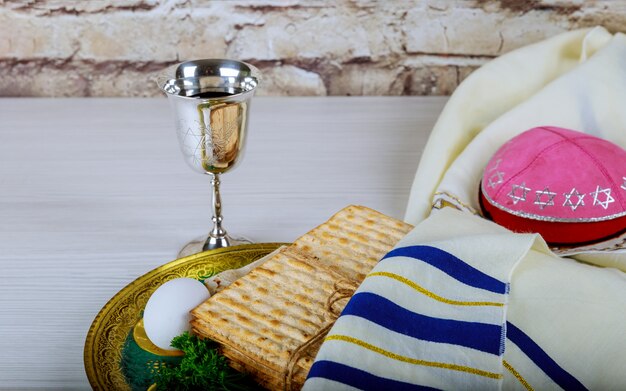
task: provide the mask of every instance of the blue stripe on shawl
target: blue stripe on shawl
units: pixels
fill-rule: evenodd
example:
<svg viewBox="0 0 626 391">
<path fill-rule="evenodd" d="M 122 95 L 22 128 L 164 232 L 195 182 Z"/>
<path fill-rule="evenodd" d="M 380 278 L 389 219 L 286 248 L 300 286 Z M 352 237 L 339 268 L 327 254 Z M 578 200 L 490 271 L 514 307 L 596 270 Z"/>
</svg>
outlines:
<svg viewBox="0 0 626 391">
<path fill-rule="evenodd" d="M 380 377 L 365 371 L 342 364 L 331 361 L 322 360 L 314 363 L 309 372 L 308 378 L 312 378 L 317 377 L 335 381 L 363 390 L 386 390 L 409 391 L 422 391 L 438 390 L 434 388 L 418 385 L 396 380 Z"/>
<path fill-rule="evenodd" d="M 527 335 L 521 330 L 509 322 L 506 322 L 506 330 L 507 338 L 516 345 L 544 372 L 556 383 L 565 390 L 587 390 L 587 388 L 568 372 L 562 368 L 538 345 Z"/>
<path fill-rule="evenodd" d="M 365 292 L 359 292 L 353 296 L 344 309 L 341 315 L 352 315 L 366 319 L 390 330 L 415 338 L 428 341 L 458 345 L 497 355 L 501 354 L 501 344 L 502 326 L 490 324 L 435 318 L 412 312 L 383 297 L 373 293 Z"/>
<path fill-rule="evenodd" d="M 417 259 L 427 263 L 439 269 L 453 278 L 470 286 L 501 294 L 508 293 L 508 284 L 505 283 L 478 270 L 451 254 L 435 247 L 419 245 L 393 249 L 383 257 L 383 260 L 391 257 L 400 256 Z"/>
</svg>

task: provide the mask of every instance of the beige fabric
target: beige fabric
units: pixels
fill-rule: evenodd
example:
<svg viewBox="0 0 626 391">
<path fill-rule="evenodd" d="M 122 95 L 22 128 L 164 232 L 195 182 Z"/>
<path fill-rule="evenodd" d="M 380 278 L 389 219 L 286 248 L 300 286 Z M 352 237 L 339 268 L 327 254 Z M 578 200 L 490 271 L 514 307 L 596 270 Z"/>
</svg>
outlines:
<svg viewBox="0 0 626 391">
<path fill-rule="evenodd" d="M 626 273 L 610 268 L 600 268 L 565 258 L 559 258 L 548 252 L 533 248 L 513 271 L 506 320 L 521 328 L 558 363 L 590 390 L 614 390 L 623 389 L 626 382 L 624 367 L 626 360 Z M 539 371 L 519 349 L 507 340 L 504 358 L 510 366 L 517 369 L 536 390 L 553 389 L 552 383 L 543 372 Z M 509 376 L 504 381 L 504 389 L 510 389 L 519 382 Z M 505 375 L 509 375 L 510 371 L 504 371 Z"/>
<path fill-rule="evenodd" d="M 495 59 L 474 72 L 463 82 L 451 97 L 433 129 L 421 159 L 412 188 L 405 218 L 407 222 L 416 225 L 430 214 L 433 195 L 437 190 L 446 172 L 455 160 L 474 138 L 498 118 L 530 98 L 560 76 L 572 70 L 610 42 L 612 37 L 607 31 L 601 28 L 568 32 L 545 41 L 522 48 Z M 550 99 L 546 103 L 548 107 L 553 108 L 555 101 Z M 574 113 L 577 108 L 573 107 L 569 111 Z M 491 144 L 490 150 L 496 146 Z"/>
<path fill-rule="evenodd" d="M 465 225 L 464 245 L 459 247 L 459 255 L 467 259 L 484 244 L 471 239 L 471 231 L 485 228 L 485 220 L 480 217 L 478 188 L 484 167 L 494 152 L 507 140 L 534 126 L 553 125 L 576 129 L 607 139 L 626 149 L 626 35 L 612 34 L 599 27 L 566 33 L 507 54 L 489 63 L 471 75 L 451 97 L 434 128 L 417 171 L 405 217 L 406 221 L 415 225 L 428 224 L 430 233 L 426 236 L 439 235 L 442 245 L 459 242 L 460 237 L 450 233 L 449 227 Z M 547 248 L 539 237 L 516 267 L 511 268 L 511 287 L 506 319 L 521 328 L 555 360 L 590 389 L 617 389 L 626 384 L 623 363 L 626 358 L 626 249 L 626 234 L 612 241 L 573 249 Z M 550 389 L 555 386 L 516 346 L 507 341 L 504 360 L 521 374 L 535 389 Z M 490 262 L 510 263 L 511 254 L 516 254 L 524 247 L 505 248 L 512 241 L 492 240 L 493 256 Z M 504 369 L 503 389 L 524 389 L 512 372 Z M 461 212 L 443 208 L 450 204 Z"/>
<path fill-rule="evenodd" d="M 520 328 L 554 360 L 589 389 L 621 389 L 626 382 L 626 373 L 623 369 L 626 354 L 626 273 L 610 268 L 600 268 L 556 256 L 550 251 L 540 236 L 527 234 L 506 234 L 502 227 L 479 217 L 457 211 L 451 208 L 445 208 L 416 227 L 414 233 L 419 235 L 420 242 L 432 242 L 438 247 L 451 252 L 480 270 L 491 270 L 490 274 L 496 276 L 507 275 L 500 268 L 507 268 L 510 275 L 510 291 L 506 308 L 506 320 Z M 507 340 L 503 360 L 514 369 L 536 390 L 555 389 L 556 385 L 543 371 L 539 370 L 519 348 Z M 504 378 L 501 389 L 523 389 L 519 380 L 503 367 Z M 491 233 L 489 243 L 480 239 Z M 489 249 L 489 257 L 484 257 L 485 249 Z"/>
<path fill-rule="evenodd" d="M 626 99 L 626 88 L 616 87 L 626 85 L 626 36 L 622 34 L 612 35 L 600 27 L 594 29 L 573 31 L 510 53 L 491 62 L 475 72 L 459 88 L 451 98 L 434 128 L 416 174 L 405 218 L 408 223 L 417 224 L 429 214 L 432 205 L 438 206 L 445 202 L 472 213 L 479 213 L 478 188 L 483 170 L 489 159 L 501 145 L 516 135 L 535 126 L 552 125 L 580 130 L 609 140 L 626 148 L 626 111 L 622 108 Z M 625 236 L 615 240 L 584 247 L 553 250 L 560 255 L 566 255 L 602 266 L 616 267 L 626 271 Z"/>
</svg>

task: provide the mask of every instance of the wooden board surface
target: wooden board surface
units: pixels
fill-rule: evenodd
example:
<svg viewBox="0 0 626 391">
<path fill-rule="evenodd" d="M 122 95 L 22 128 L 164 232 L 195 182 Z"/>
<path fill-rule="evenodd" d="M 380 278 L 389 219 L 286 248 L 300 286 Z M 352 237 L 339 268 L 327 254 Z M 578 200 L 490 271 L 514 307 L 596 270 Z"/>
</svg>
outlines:
<svg viewBox="0 0 626 391">
<path fill-rule="evenodd" d="M 188 169 L 179 153 L 172 114 L 166 99 L 0 99 L 0 353 L 0 389 L 89 389 L 83 366 L 83 344 L 91 321 L 107 300 L 133 279 L 160 265 L 172 260 L 187 241 L 208 231 L 210 220 L 209 178 Z M 349 204 L 365 205 L 396 218 L 402 218 L 413 177 L 427 137 L 447 98 L 417 97 L 369 97 L 279 98 L 259 97 L 253 99 L 246 155 L 241 165 L 221 177 L 225 229 L 258 242 L 290 242 Z"/>
</svg>

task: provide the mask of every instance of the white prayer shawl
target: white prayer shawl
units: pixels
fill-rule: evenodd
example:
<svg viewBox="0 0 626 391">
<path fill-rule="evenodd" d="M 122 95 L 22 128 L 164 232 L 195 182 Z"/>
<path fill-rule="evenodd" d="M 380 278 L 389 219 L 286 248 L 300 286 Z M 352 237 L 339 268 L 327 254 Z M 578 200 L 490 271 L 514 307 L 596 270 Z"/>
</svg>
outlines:
<svg viewBox="0 0 626 391">
<path fill-rule="evenodd" d="M 623 389 L 626 385 L 626 257 L 620 241 L 571 250 L 549 249 L 539 235 L 516 234 L 480 217 L 477 195 L 483 168 L 497 148 L 512 137 L 534 126 L 547 125 L 567 127 L 592 133 L 626 147 L 626 36 L 599 28 L 569 32 L 500 57 L 473 73 L 454 93 L 433 130 L 419 166 L 407 210 L 406 221 L 418 225 L 367 276 L 328 335 L 309 374 L 304 390 L 367 389 L 522 389 Z M 594 266 L 561 256 L 568 254 L 603 267 Z M 448 203 L 460 210 L 443 208 Z"/>
<path fill-rule="evenodd" d="M 537 234 L 512 234 L 496 224 L 466 213 L 446 208 L 423 222 L 404 238 L 367 276 L 327 336 L 310 371 L 304 390 L 340 390 L 345 389 L 388 390 L 449 389 L 453 390 L 528 389 L 602 390 L 623 388 L 626 383 L 626 275 L 614 269 L 605 269 L 554 256 Z"/>
</svg>

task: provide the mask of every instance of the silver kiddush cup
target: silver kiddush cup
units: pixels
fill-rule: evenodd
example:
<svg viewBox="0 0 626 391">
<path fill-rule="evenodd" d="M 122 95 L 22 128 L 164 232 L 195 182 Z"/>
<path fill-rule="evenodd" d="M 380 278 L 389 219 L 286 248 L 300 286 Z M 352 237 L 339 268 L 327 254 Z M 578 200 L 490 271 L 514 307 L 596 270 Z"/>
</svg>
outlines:
<svg viewBox="0 0 626 391">
<path fill-rule="evenodd" d="M 211 176 L 213 216 L 213 227 L 209 233 L 208 238 L 194 241 L 184 247 L 178 256 L 184 256 L 207 250 L 231 246 L 244 241 L 233 240 L 222 227 L 222 206 L 219 188 L 220 182 L 219 175 L 231 169 L 241 160 L 245 143 L 250 103 L 260 79 L 259 70 L 248 63 L 225 59 L 201 59 L 181 63 L 167 68 L 157 76 L 157 84 L 166 93 L 174 112 L 177 135 L 185 161 L 194 170 Z"/>
</svg>

